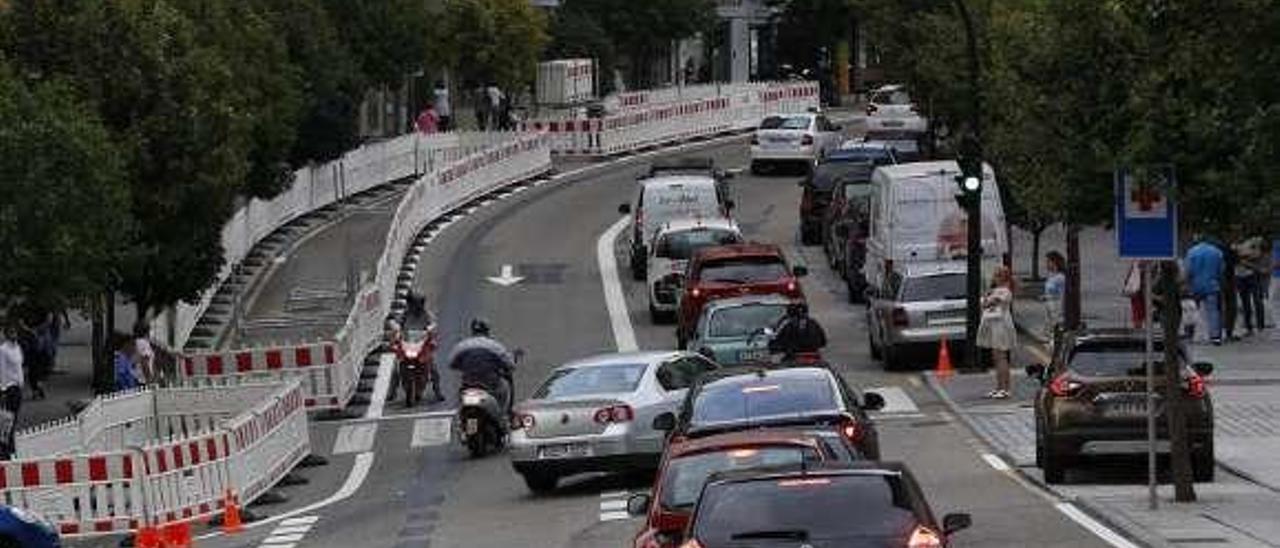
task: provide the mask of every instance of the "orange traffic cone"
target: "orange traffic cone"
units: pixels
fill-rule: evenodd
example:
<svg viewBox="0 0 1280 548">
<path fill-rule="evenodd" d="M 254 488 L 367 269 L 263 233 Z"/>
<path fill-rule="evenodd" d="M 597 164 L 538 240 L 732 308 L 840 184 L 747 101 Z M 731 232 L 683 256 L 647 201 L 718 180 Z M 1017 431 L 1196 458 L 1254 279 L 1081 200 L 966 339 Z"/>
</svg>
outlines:
<svg viewBox="0 0 1280 548">
<path fill-rule="evenodd" d="M 228 490 L 226 497 L 223 524 L 223 532 L 226 534 L 234 534 L 243 531 L 243 526 L 238 506 L 234 492 Z"/>
<path fill-rule="evenodd" d="M 163 529 L 163 539 L 165 544 L 165 548 L 192 548 L 193 544 L 189 523 L 184 522 L 180 522 L 167 525 Z"/>
<path fill-rule="evenodd" d="M 161 536 L 159 531 L 156 527 L 149 525 L 143 525 L 137 532 L 135 536 L 135 542 L 134 544 L 136 548 L 161 548 L 162 544 Z"/>
<path fill-rule="evenodd" d="M 954 368 L 950 358 L 947 339 L 943 338 L 940 343 L 935 373 L 937 377 L 944 379 L 950 378 L 954 373 Z"/>
</svg>

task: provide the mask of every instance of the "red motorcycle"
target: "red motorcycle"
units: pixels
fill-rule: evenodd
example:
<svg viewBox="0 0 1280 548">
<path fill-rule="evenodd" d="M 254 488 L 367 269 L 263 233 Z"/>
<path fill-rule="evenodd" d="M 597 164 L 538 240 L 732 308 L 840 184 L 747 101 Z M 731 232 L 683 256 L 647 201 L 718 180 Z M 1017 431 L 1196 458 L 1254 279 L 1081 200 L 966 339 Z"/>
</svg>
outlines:
<svg viewBox="0 0 1280 548">
<path fill-rule="evenodd" d="M 397 372 L 400 385 L 403 389 L 407 407 L 416 406 L 421 400 L 424 389 L 429 383 L 433 385 L 437 398 L 439 398 L 439 381 L 434 362 L 434 352 L 438 344 L 434 324 L 424 330 L 407 330 L 402 338 L 393 342 L 392 348 L 397 360 Z"/>
</svg>

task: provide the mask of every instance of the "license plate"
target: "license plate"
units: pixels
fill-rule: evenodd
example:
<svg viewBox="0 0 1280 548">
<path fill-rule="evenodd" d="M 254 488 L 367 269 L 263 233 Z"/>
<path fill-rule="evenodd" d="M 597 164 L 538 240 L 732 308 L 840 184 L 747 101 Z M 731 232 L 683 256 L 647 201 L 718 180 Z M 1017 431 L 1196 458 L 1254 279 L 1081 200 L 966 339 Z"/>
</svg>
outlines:
<svg viewBox="0 0 1280 548">
<path fill-rule="evenodd" d="M 881 123 L 883 127 L 902 127 L 904 124 L 904 122 L 900 120 L 885 120 Z"/>
<path fill-rule="evenodd" d="M 1110 404 L 1103 409 L 1103 415 L 1107 417 L 1120 418 L 1127 418 L 1146 417 L 1148 408 L 1146 402 L 1142 401 L 1136 402 L 1127 402 Z"/>
<path fill-rule="evenodd" d="M 591 456 L 591 451 L 590 446 L 584 443 L 575 443 L 571 444 L 560 444 L 541 446 L 539 449 L 539 458 L 546 459 L 556 459 L 586 457 Z"/>
<path fill-rule="evenodd" d="M 738 358 L 740 362 L 748 362 L 763 361 L 768 359 L 770 354 L 767 349 L 757 349 L 753 350 L 749 350 L 738 352 Z"/>
</svg>

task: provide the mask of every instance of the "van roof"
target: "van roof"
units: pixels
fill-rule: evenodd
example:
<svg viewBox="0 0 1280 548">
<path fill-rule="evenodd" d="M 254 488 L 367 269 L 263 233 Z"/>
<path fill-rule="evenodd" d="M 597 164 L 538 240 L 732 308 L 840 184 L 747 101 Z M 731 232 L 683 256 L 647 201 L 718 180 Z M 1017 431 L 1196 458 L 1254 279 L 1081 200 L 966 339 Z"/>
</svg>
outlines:
<svg viewBox="0 0 1280 548">
<path fill-rule="evenodd" d="M 960 174 L 960 168 L 957 162 L 953 160 L 943 160 L 939 161 L 916 162 L 892 165 L 881 166 L 876 169 L 892 179 L 922 178 L 935 175 L 941 172 L 952 174 Z M 984 178 L 994 178 L 994 172 L 989 164 L 984 163 Z"/>
<path fill-rule="evenodd" d="M 646 191 L 657 189 L 679 187 L 704 187 L 712 189 L 716 188 L 717 183 L 715 179 L 706 175 L 695 175 L 682 174 L 678 175 L 663 175 L 647 178 L 640 180 Z"/>
</svg>

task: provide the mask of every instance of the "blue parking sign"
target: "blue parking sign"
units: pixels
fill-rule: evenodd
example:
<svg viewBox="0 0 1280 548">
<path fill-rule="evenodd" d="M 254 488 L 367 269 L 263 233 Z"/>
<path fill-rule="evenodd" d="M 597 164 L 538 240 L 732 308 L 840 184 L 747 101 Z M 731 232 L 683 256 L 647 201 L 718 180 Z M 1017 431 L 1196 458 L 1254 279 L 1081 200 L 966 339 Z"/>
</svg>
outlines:
<svg viewBox="0 0 1280 548">
<path fill-rule="evenodd" d="M 1174 259 L 1178 258 L 1177 211 L 1174 195 L 1176 188 L 1176 177 L 1172 166 L 1152 166 L 1139 170 L 1120 168 L 1115 172 L 1115 220 L 1117 244 L 1120 257 L 1129 259 L 1160 260 Z"/>
</svg>

